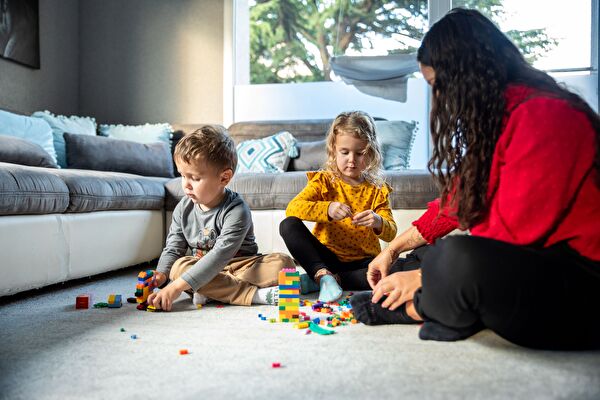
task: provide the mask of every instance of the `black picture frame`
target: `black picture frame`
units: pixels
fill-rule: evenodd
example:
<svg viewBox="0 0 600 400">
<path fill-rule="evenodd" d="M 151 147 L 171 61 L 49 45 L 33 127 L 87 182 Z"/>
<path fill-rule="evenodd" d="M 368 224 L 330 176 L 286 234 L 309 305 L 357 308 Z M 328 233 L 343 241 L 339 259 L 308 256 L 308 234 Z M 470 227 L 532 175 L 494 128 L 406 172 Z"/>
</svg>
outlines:
<svg viewBox="0 0 600 400">
<path fill-rule="evenodd" d="M 0 57 L 10 60 L 35 69 L 40 69 L 39 13 L 39 0 L 0 0 Z"/>
</svg>

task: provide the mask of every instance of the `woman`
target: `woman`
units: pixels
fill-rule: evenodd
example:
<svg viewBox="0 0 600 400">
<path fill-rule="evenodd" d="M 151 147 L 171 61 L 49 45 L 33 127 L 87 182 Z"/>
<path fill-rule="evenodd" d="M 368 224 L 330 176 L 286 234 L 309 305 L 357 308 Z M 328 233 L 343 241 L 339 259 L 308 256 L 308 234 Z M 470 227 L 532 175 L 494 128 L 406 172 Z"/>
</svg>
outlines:
<svg viewBox="0 0 600 400">
<path fill-rule="evenodd" d="M 425 322 L 419 332 L 422 339 L 445 340 L 463 339 L 486 327 L 508 340 L 523 346 L 552 349 L 583 349 L 600 348 L 600 118 L 580 97 L 560 87 L 550 76 L 528 65 L 516 47 L 486 18 L 474 10 L 454 9 L 434 25 L 425 36 L 417 56 L 423 75 L 432 88 L 431 130 L 434 148 L 429 168 L 441 189 L 441 198 L 429 204 L 427 212 L 370 263 L 367 277 L 374 291 L 357 294 L 352 299 L 355 315 L 366 324 Z M 390 268 L 398 253 L 430 243 L 419 251 L 420 269 L 389 274 Z M 471 236 L 460 235 L 439 239 L 456 228 L 470 229 Z"/>
</svg>

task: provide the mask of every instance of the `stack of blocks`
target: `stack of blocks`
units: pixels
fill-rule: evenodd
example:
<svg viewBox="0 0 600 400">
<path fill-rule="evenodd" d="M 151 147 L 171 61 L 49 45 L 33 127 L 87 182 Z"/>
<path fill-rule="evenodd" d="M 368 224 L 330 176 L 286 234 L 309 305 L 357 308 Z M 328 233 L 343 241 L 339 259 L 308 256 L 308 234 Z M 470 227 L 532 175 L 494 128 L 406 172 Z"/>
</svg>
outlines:
<svg viewBox="0 0 600 400">
<path fill-rule="evenodd" d="M 122 296 L 120 295 L 110 294 L 108 297 L 108 299 L 107 303 L 109 308 L 120 308 L 122 305 Z"/>
<path fill-rule="evenodd" d="M 136 286 L 135 296 L 137 300 L 137 303 L 145 303 L 148 297 L 152 292 L 154 288 L 154 270 L 147 270 L 145 271 L 141 271 L 138 275 L 138 282 Z"/>
<path fill-rule="evenodd" d="M 300 276 L 296 268 L 285 268 L 280 271 L 278 276 L 279 290 L 279 322 L 299 322 L 300 284 Z"/>
</svg>

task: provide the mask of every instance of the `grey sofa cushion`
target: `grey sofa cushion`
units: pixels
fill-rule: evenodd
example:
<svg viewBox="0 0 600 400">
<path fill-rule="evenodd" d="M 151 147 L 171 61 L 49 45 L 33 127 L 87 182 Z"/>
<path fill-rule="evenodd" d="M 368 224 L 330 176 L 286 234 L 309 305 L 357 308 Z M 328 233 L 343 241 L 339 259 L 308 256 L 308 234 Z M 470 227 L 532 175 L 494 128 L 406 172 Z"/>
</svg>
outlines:
<svg viewBox="0 0 600 400">
<path fill-rule="evenodd" d="M 408 170 L 396 171 L 392 170 L 388 171 L 386 169 L 383 173 L 384 178 L 393 190 L 390 196 L 390 202 L 392 209 L 426 209 L 427 203 L 439 197 L 439 192 L 430 173 L 426 170 Z"/>
<path fill-rule="evenodd" d="M 57 165 L 52 158 L 40 145 L 23 139 L 11 136 L 0 135 L 0 162 L 4 162 L 30 166 L 36 166 L 50 168 L 57 168 Z"/>
<path fill-rule="evenodd" d="M 0 215 L 37 214 L 63 213 L 69 205 L 69 190 L 63 181 L 51 173 L 54 169 L 45 169 L 0 162 Z"/>
<path fill-rule="evenodd" d="M 163 208 L 165 195 L 164 184 L 167 180 L 166 178 L 154 178 L 114 172 L 67 169 L 50 171 L 65 182 L 70 194 L 70 201 L 66 212 L 86 212 L 112 210 L 158 210 Z"/>
<path fill-rule="evenodd" d="M 288 167 L 288 171 L 313 171 L 318 170 L 323 167 L 327 158 L 326 141 L 324 138 L 323 140 L 307 142 L 298 142 L 297 146 L 299 153 L 298 157 L 290 160 Z"/>
<path fill-rule="evenodd" d="M 297 171 L 274 174 L 236 174 L 229 186 L 230 189 L 241 194 L 252 210 L 285 210 L 288 204 L 307 184 L 306 172 Z M 438 191 L 428 171 L 424 170 L 407 170 L 405 171 L 384 171 L 384 177 L 393 190 L 390 197 L 391 209 L 425 209 L 428 202 L 438 197 Z M 166 210 L 173 210 L 176 204 L 184 195 L 181 185 L 181 178 L 176 178 L 166 183 Z"/>
<path fill-rule="evenodd" d="M 169 146 L 163 142 L 149 143 L 145 144 L 128 141 L 97 136 L 77 135 L 66 133 L 64 134 L 67 150 L 67 161 L 69 168 L 130 173 L 147 176 L 168 177 L 173 177 L 173 164 Z"/>
</svg>

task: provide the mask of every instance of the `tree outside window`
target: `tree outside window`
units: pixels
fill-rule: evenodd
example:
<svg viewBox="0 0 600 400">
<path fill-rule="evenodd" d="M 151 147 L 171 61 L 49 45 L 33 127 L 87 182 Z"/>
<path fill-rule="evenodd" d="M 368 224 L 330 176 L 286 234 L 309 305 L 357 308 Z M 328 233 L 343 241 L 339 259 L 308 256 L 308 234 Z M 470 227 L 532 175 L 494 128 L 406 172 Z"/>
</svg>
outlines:
<svg viewBox="0 0 600 400">
<path fill-rule="evenodd" d="M 250 66 L 251 84 L 330 81 L 336 78 L 330 69 L 331 57 L 345 55 L 380 55 L 415 52 L 428 26 L 428 14 L 427 1 L 419 0 L 391 1 L 387 0 L 258 0 L 250 2 Z M 557 41 L 549 36 L 544 28 L 524 30 L 511 30 L 506 33 L 521 50 L 529 61 L 533 62 L 556 45 Z M 496 23 L 506 17 L 502 0 L 456 0 L 453 5 L 478 9 Z"/>
</svg>

